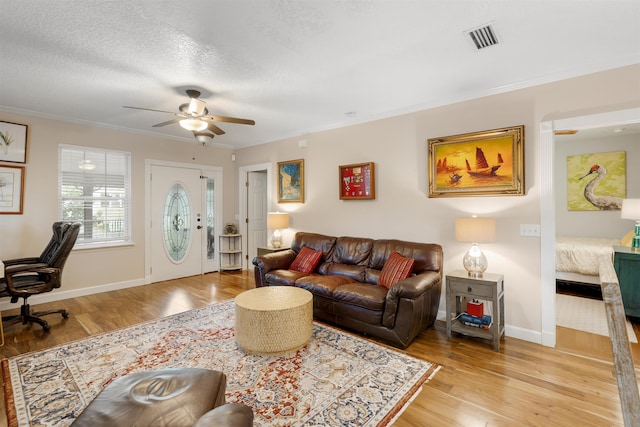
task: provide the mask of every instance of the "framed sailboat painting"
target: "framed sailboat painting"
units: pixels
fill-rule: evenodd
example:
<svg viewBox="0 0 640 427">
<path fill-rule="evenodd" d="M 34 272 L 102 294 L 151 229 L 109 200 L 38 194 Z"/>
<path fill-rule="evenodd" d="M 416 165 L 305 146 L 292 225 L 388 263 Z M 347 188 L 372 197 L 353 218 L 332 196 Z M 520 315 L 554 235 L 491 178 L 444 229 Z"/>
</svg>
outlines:
<svg viewBox="0 0 640 427">
<path fill-rule="evenodd" d="M 428 157 L 429 197 L 491 196 L 514 195 L 525 195 L 524 174 L 524 125 L 516 126 L 472 133 L 428 139 Z"/>
</svg>

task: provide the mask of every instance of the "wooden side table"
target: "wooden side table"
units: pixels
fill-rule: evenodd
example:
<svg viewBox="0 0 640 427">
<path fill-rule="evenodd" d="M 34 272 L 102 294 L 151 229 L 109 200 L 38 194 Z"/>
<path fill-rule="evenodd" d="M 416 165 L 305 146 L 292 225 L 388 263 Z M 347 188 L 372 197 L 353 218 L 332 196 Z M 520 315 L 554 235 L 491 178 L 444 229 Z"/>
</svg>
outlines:
<svg viewBox="0 0 640 427">
<path fill-rule="evenodd" d="M 625 315 L 640 318 L 640 252 L 629 247 L 618 246 L 614 246 L 614 267 L 619 283 L 620 291 L 624 308 Z"/>
<path fill-rule="evenodd" d="M 486 273 L 480 278 L 469 277 L 467 270 L 456 270 L 446 275 L 446 315 L 447 337 L 451 338 L 452 331 L 466 335 L 492 340 L 494 351 L 500 351 L 500 339 L 504 337 L 505 332 L 504 311 L 504 284 L 503 275 Z M 466 325 L 458 319 L 460 314 L 466 311 L 466 307 L 461 306 L 464 298 L 468 300 L 476 299 L 491 302 L 492 310 L 492 325 L 487 329 Z"/>
<path fill-rule="evenodd" d="M 269 246 L 265 247 L 258 247 L 257 250 L 257 254 L 258 256 L 265 255 L 269 253 L 277 252 L 287 250 L 291 248 L 287 247 L 281 247 L 277 248 Z"/>
</svg>

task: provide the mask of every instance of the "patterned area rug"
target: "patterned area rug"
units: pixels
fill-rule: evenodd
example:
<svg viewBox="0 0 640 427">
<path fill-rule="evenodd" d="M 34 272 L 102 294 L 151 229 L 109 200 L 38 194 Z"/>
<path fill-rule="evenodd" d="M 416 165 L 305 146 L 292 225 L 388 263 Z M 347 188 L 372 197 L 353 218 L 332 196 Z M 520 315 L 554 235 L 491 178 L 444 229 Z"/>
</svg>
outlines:
<svg viewBox="0 0 640 427">
<path fill-rule="evenodd" d="M 227 375 L 227 402 L 242 402 L 254 409 L 255 426 L 389 426 L 422 387 L 439 369 L 437 365 L 414 358 L 314 321 L 313 336 L 306 347 L 290 355 L 274 357 L 248 355 L 239 348 L 234 339 L 234 301 L 220 303 L 63 345 L 2 360 L 9 426 L 68 426 L 103 388 L 117 377 L 136 371 L 173 367 L 196 367 L 220 370 Z"/>
</svg>

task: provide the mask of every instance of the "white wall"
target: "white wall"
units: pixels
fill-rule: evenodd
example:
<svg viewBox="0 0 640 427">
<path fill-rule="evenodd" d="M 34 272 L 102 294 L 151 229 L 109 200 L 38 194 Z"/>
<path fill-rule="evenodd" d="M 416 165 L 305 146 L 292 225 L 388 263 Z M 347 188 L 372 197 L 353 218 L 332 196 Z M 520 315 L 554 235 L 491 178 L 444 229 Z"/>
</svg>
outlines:
<svg viewBox="0 0 640 427">
<path fill-rule="evenodd" d="M 310 231 L 334 235 L 347 235 L 378 238 L 396 238 L 424 242 L 435 242 L 443 245 L 445 256 L 445 272 L 460 268 L 468 245 L 454 241 L 453 225 L 455 217 L 473 214 L 492 216 L 497 220 L 497 243 L 482 245 L 489 260 L 489 272 L 505 274 L 505 294 L 507 334 L 541 343 L 541 315 L 540 238 L 519 236 L 520 224 L 540 224 L 540 202 L 539 125 L 542 121 L 629 108 L 640 105 L 639 65 L 492 96 L 344 128 L 310 134 L 236 151 L 238 165 L 272 162 L 275 171 L 277 161 L 305 158 L 305 191 L 307 198 L 304 204 L 274 204 L 273 208 L 291 213 L 290 228 L 285 235 L 289 240 L 296 231 Z M 428 198 L 427 157 L 427 140 L 430 138 L 525 124 L 525 196 L 440 198 Z M 376 199 L 369 201 L 340 201 L 338 193 L 338 165 L 371 161 L 376 163 Z M 271 184 L 274 196 L 278 188 L 275 173 Z M 298 140 L 307 139 L 307 148 L 299 148 Z"/>
<path fill-rule="evenodd" d="M 39 255 L 51 236 L 51 224 L 58 219 L 58 144 L 99 147 L 127 151 L 132 154 L 132 223 L 133 245 L 123 247 L 83 250 L 74 250 L 67 262 L 63 275 L 64 288 L 54 292 L 70 296 L 69 291 L 85 289 L 101 285 L 124 286 L 143 283 L 145 260 L 145 229 L 144 224 L 145 194 L 145 159 L 168 160 L 177 162 L 223 166 L 223 192 L 229 202 L 223 205 L 225 222 L 233 222 L 235 212 L 234 195 L 237 189 L 235 167 L 231 160 L 231 151 L 227 149 L 203 147 L 194 140 L 193 144 L 167 139 L 28 116 L 0 113 L 1 120 L 28 125 L 28 154 L 25 172 L 25 197 L 23 215 L 0 215 L 0 259 Z"/>
<path fill-rule="evenodd" d="M 567 206 L 567 156 L 592 153 L 622 151 L 626 153 L 626 189 L 628 198 L 640 198 L 640 144 L 640 134 L 611 134 L 605 138 L 601 137 L 580 138 L 580 132 L 574 136 L 579 138 L 562 137 L 556 140 L 555 162 L 556 202 L 556 232 L 557 236 L 597 237 L 613 239 L 619 239 L 633 229 L 633 221 L 620 219 L 620 211 L 568 211 Z"/>
<path fill-rule="evenodd" d="M 489 272 L 505 274 L 507 335 L 540 342 L 541 324 L 540 242 L 538 238 L 519 236 L 519 224 L 540 224 L 540 169 L 539 124 L 543 121 L 624 109 L 640 106 L 640 64 L 558 82 L 338 129 L 310 134 L 236 151 L 236 163 L 230 161 L 230 151 L 135 134 L 12 114 L 0 113 L 0 119 L 29 125 L 29 155 L 26 174 L 26 195 L 24 215 L 0 215 L 0 260 L 39 252 L 50 235 L 50 224 L 57 219 L 57 147 L 59 143 L 94 146 L 131 151 L 133 172 L 134 245 L 130 247 L 73 252 L 64 273 L 64 288 L 51 294 L 51 298 L 69 296 L 69 290 L 85 290 L 103 285 L 141 283 L 144 275 L 144 158 L 208 164 L 224 167 L 224 222 L 234 222 L 234 215 L 238 210 L 238 167 L 271 162 L 275 172 L 277 162 L 305 158 L 306 203 L 302 204 L 271 204 L 271 208 L 291 212 L 291 228 L 284 234 L 287 240 L 298 230 L 332 234 L 441 243 L 445 254 L 445 272 L 459 268 L 468 245 L 454 241 L 453 226 L 455 217 L 475 213 L 494 216 L 498 222 L 497 243 L 482 246 L 489 260 Z M 525 196 L 444 198 L 427 198 L 427 138 L 525 124 Z M 376 199 L 368 201 L 340 201 L 338 195 L 338 165 L 371 161 L 376 163 Z M 271 195 L 276 198 L 277 184 L 274 172 Z M 307 148 L 298 148 L 300 139 L 307 139 Z"/>
</svg>

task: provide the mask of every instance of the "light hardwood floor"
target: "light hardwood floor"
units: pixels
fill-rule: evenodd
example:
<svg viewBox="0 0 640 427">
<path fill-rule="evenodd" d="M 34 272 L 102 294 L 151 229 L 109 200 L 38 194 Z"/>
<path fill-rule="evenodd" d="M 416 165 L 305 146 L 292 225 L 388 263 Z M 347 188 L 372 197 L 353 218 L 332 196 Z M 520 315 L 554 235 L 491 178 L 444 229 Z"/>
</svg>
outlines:
<svg viewBox="0 0 640 427">
<path fill-rule="evenodd" d="M 441 368 L 396 422 L 394 426 L 608 426 L 623 425 L 610 345 L 608 338 L 558 327 L 558 345 L 555 349 L 508 337 L 502 343 L 500 352 L 493 352 L 490 342 L 457 335 L 448 340 L 443 322 L 436 322 L 436 326 L 423 332 L 405 351 L 410 355 L 439 364 Z M 240 273 L 214 273 L 39 305 L 37 309 L 66 308 L 72 314 L 66 322 L 56 315 L 48 316 L 52 328 L 50 333 L 44 335 L 39 325 L 29 326 L 17 325 L 5 328 L 6 343 L 0 354 L 5 357 L 45 348 L 232 298 L 239 293 L 255 286 L 252 274 L 245 271 Z M 640 367 L 640 345 L 632 344 L 635 366 Z M 0 424 L 7 421 L 0 417 Z"/>
</svg>

